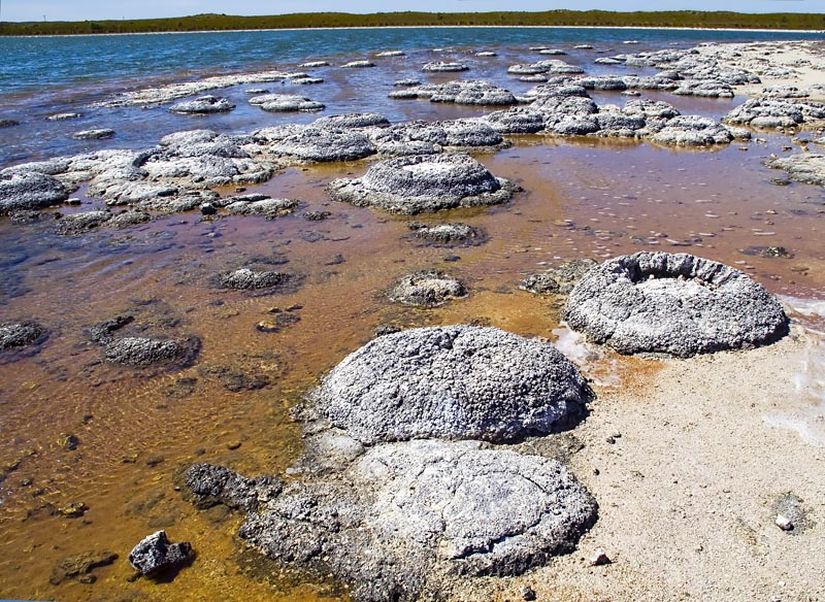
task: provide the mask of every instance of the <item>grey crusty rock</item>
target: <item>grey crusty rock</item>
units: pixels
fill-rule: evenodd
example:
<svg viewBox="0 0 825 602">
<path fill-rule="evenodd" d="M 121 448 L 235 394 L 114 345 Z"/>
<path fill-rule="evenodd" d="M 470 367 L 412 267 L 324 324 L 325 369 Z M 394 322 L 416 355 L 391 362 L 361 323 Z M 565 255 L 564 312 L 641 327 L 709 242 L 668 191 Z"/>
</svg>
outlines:
<svg viewBox="0 0 825 602">
<path fill-rule="evenodd" d="M 72 135 L 73 138 L 79 140 L 98 140 L 111 138 L 115 136 L 115 131 L 111 129 L 93 129 L 91 130 L 85 130 L 77 132 Z"/>
<path fill-rule="evenodd" d="M 216 285 L 221 288 L 239 290 L 261 290 L 268 289 L 284 285 L 291 280 L 292 276 L 288 273 L 276 271 L 254 270 L 250 268 L 242 268 L 237 270 L 218 275 L 215 280 Z"/>
<path fill-rule="evenodd" d="M 564 315 L 571 328 L 582 332 L 593 342 L 609 345 L 621 353 L 657 352 L 682 357 L 730 349 L 749 348 L 770 343 L 787 334 L 788 320 L 780 304 L 770 293 L 744 273 L 723 264 L 686 254 L 640 252 L 633 255 L 614 258 L 589 271 L 574 287 L 568 299 Z"/>
<path fill-rule="evenodd" d="M 371 449 L 353 463 L 342 478 L 291 484 L 277 499 L 247 516 L 239 535 L 271 558 L 344 581 L 355 602 L 409 601 L 442 598 L 454 582 L 472 576 L 515 576 L 542 564 L 555 555 L 572 551 L 583 533 L 596 521 L 597 507 L 592 497 L 559 462 L 500 449 L 481 449 L 477 442 L 414 441 L 382 445 Z"/>
<path fill-rule="evenodd" d="M 494 176 L 480 163 L 467 155 L 457 154 L 453 155 L 424 155 L 395 158 L 372 164 L 364 176 L 354 179 L 338 179 L 330 183 L 328 190 L 333 199 L 348 202 L 358 206 L 376 206 L 391 212 L 410 215 L 426 211 L 430 212 L 450 208 L 480 206 L 499 204 L 511 198 L 515 188 L 509 181 Z"/>
<path fill-rule="evenodd" d="M 190 543 L 184 542 L 172 544 L 169 540 L 165 531 L 161 530 L 147 536 L 136 545 L 129 554 L 128 559 L 133 568 L 143 576 L 153 576 L 179 568 L 192 560 L 194 554 Z"/>
<path fill-rule="evenodd" d="M 429 62 L 422 66 L 422 71 L 427 72 L 460 72 L 469 70 L 468 66 L 462 63 L 454 62 L 449 62 L 437 61 L 435 62 Z"/>
<path fill-rule="evenodd" d="M 279 94 L 263 94 L 265 95 L 255 96 L 249 99 L 249 103 L 269 112 L 291 112 L 298 111 L 302 112 L 319 111 L 324 109 L 325 105 L 321 103 L 299 95 Z"/>
<path fill-rule="evenodd" d="M 386 117 L 378 113 L 370 112 L 365 113 L 351 113 L 325 116 L 318 119 L 313 122 L 313 127 L 350 128 L 381 127 L 386 127 L 391 124 Z"/>
<path fill-rule="evenodd" d="M 785 157 L 771 157 L 764 163 L 769 167 L 786 171 L 791 179 L 804 183 L 821 186 L 825 186 L 825 155 L 813 153 L 799 153 Z"/>
<path fill-rule="evenodd" d="M 228 112 L 234 109 L 235 105 L 225 98 L 221 98 L 209 95 L 206 95 L 190 101 L 180 102 L 173 105 L 169 109 L 171 112 L 185 114 L 210 114 L 215 113 Z"/>
<path fill-rule="evenodd" d="M 68 199 L 68 190 L 59 180 L 49 175 L 33 171 L 7 171 L 0 173 L 0 215 L 4 215 L 14 211 L 39 209 L 60 203 Z"/>
<path fill-rule="evenodd" d="M 40 325 L 31 321 L 25 321 L 23 322 L 6 322 L 0 323 L 0 352 L 9 349 L 18 348 L 28 346 L 36 343 L 44 337 L 46 333 L 45 329 Z"/>
<path fill-rule="evenodd" d="M 420 307 L 435 307 L 443 304 L 450 300 L 466 297 L 467 292 L 463 284 L 450 276 L 434 271 L 422 271 L 405 276 L 398 281 L 389 294 L 390 300 L 397 303 Z"/>
<path fill-rule="evenodd" d="M 518 440 L 528 436 L 545 434 L 570 425 L 583 416 L 591 395 L 590 389 L 576 368 L 552 345 L 543 341 L 526 338 L 494 328 L 455 325 L 442 327 L 412 329 L 376 338 L 347 357 L 333 369 L 309 397 L 311 403 L 333 426 L 345 430 L 349 436 L 365 444 L 421 438 L 476 439 L 498 442 Z"/>
<path fill-rule="evenodd" d="M 269 152 L 288 156 L 305 161 L 320 162 L 347 161 L 360 159 L 376 153 L 376 148 L 364 134 L 350 129 L 338 129 L 327 127 L 307 127 L 298 129 L 280 140 L 270 144 L 268 148 Z"/>
</svg>

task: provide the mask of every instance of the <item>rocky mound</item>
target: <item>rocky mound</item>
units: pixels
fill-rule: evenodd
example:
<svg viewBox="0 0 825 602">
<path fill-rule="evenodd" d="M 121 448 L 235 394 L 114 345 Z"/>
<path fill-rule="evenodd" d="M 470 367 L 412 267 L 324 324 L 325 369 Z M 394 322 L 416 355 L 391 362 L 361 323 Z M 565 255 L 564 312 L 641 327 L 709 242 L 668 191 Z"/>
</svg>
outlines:
<svg viewBox="0 0 825 602">
<path fill-rule="evenodd" d="M 788 320 L 779 302 L 761 286 L 744 273 L 719 263 L 686 254 L 675 254 L 642 252 L 612 259 L 589 271 L 570 293 L 565 311 L 565 318 L 572 329 L 585 333 L 590 340 L 611 346 L 621 353 L 659 352 L 681 357 L 730 349 L 747 348 L 771 343 L 788 332 Z"/>
<path fill-rule="evenodd" d="M 575 283 L 583 277 L 597 263 L 589 259 L 571 261 L 537 274 L 530 275 L 520 283 L 519 288 L 535 294 L 552 294 L 557 293 L 566 294 L 571 291 Z"/>
<path fill-rule="evenodd" d="M 177 103 L 171 106 L 169 110 L 172 112 L 184 114 L 210 114 L 215 113 L 228 112 L 234 109 L 235 105 L 225 98 L 220 98 L 208 95 L 189 101 Z"/>
<path fill-rule="evenodd" d="M 190 337 L 184 340 L 158 339 L 143 337 L 124 337 L 112 339 L 104 345 L 104 356 L 107 361 L 126 366 L 140 368 L 163 365 L 187 366 L 193 362 L 200 350 L 200 340 L 196 337 Z"/>
<path fill-rule="evenodd" d="M 249 103 L 262 109 L 269 112 L 293 112 L 297 111 L 304 112 L 319 111 L 324 109 L 325 105 L 321 103 L 299 95 L 277 94 L 265 94 L 250 98 Z"/>
<path fill-rule="evenodd" d="M 438 62 L 431 62 L 424 64 L 421 70 L 425 72 L 461 72 L 469 70 L 468 66 L 462 63 L 437 61 Z"/>
<path fill-rule="evenodd" d="M 569 425 L 583 415 L 591 394 L 589 388 L 575 367 L 553 346 L 545 342 L 528 339 L 496 329 L 460 325 L 445 327 L 414 329 L 379 337 L 350 355 L 332 370 L 310 397 L 317 410 L 333 425 L 364 444 L 421 438 L 470 439 L 509 441 L 547 433 Z"/>
<path fill-rule="evenodd" d="M 389 98 L 400 99 L 428 99 L 432 102 L 474 105 L 509 105 L 514 104 L 518 101 L 510 91 L 482 80 L 459 80 L 437 84 L 412 85 L 399 90 L 394 90 L 389 94 Z"/>
<path fill-rule="evenodd" d="M 766 161 L 766 165 L 772 168 L 785 170 L 791 179 L 804 183 L 822 186 L 825 186 L 825 155 L 812 153 L 802 153 L 784 157 L 774 157 Z"/>
<path fill-rule="evenodd" d="M 282 286 L 288 283 L 292 280 L 292 275 L 288 273 L 277 271 L 255 270 L 248 268 L 242 268 L 237 270 L 220 274 L 214 279 L 214 284 L 220 288 L 237 290 L 256 291 L 270 289 Z"/>
<path fill-rule="evenodd" d="M 386 127 L 390 125 L 389 119 L 379 113 L 369 112 L 367 113 L 351 113 L 321 117 L 313 122 L 313 127 L 320 127 L 343 128 Z"/>
<path fill-rule="evenodd" d="M 360 159 L 376 153 L 376 149 L 366 136 L 356 131 L 344 129 L 335 129 L 327 127 L 308 127 L 299 129 L 280 140 L 271 144 L 266 148 L 272 153 L 290 156 L 301 160 L 319 162 L 346 161 Z"/>
<path fill-rule="evenodd" d="M 7 171 L 0 174 L 0 215 L 4 215 L 14 211 L 40 209 L 63 202 L 68 198 L 68 191 L 60 181 L 49 175 L 32 171 Z"/>
<path fill-rule="evenodd" d="M 289 485 L 281 495 L 248 515 L 239 535 L 271 558 L 344 581 L 350 588 L 350 594 L 356 602 L 410 601 L 441 598 L 455 580 L 484 575 L 518 575 L 560 553 L 573 551 L 581 535 L 595 522 L 597 510 L 594 500 L 566 469 L 556 462 L 535 456 L 523 456 L 511 451 L 481 449 L 476 442 L 446 443 L 434 441 L 415 441 L 385 445 L 369 450 L 348 469 L 341 479 Z"/>
<path fill-rule="evenodd" d="M 735 125 L 746 125 L 754 128 L 769 129 L 784 127 L 796 127 L 804 125 L 815 124 L 821 125 L 825 118 L 825 104 L 816 102 L 807 102 L 774 98 L 761 98 L 749 100 L 729 112 L 724 119 L 725 122 Z"/>
<path fill-rule="evenodd" d="M 376 206 L 391 212 L 410 215 L 426 211 L 430 212 L 450 208 L 480 206 L 502 203 L 511 198 L 514 187 L 509 181 L 495 177 L 481 163 L 466 155 L 450 155 L 401 157 L 372 164 L 362 178 L 335 180 L 327 187 L 332 198 L 359 206 Z"/>
<path fill-rule="evenodd" d="M 400 304 L 422 307 L 435 307 L 443 304 L 450 300 L 466 297 L 467 292 L 463 284 L 453 278 L 435 271 L 424 271 L 407 275 L 400 280 L 389 293 L 389 299 Z"/>
</svg>

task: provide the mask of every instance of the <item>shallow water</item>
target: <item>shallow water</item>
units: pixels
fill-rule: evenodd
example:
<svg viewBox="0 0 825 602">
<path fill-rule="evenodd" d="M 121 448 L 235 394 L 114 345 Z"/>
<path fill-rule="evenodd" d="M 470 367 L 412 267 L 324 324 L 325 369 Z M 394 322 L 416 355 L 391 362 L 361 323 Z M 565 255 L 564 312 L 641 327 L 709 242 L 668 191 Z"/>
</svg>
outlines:
<svg viewBox="0 0 825 602">
<path fill-rule="evenodd" d="M 524 137 L 508 150 L 477 156 L 498 176 L 512 179 L 525 189 L 508 204 L 488 209 L 460 210 L 416 220 L 435 223 L 457 219 L 485 229 L 491 240 L 480 247 L 448 250 L 420 246 L 410 239 L 406 219 L 330 201 L 323 187 L 333 178 L 365 172 L 369 162 L 289 169 L 248 191 L 301 200 L 301 212 L 273 221 L 250 217 L 207 218 L 183 213 L 124 231 L 99 230 L 76 238 L 55 235 L 47 221 L 22 227 L 0 220 L 0 318 L 34 318 L 48 325 L 52 334 L 38 354 L 0 366 L 0 463 L 7 476 L 0 484 L 0 597 L 64 600 L 175 599 L 314 600 L 345 597 L 345 591 L 306 575 L 288 574 L 243 549 L 234 538 L 238 519 L 195 511 L 175 489 L 175 476 L 195 460 L 221 463 L 249 474 L 282 473 L 301 452 L 300 433 L 288 411 L 325 371 L 370 338 L 378 325 L 412 326 L 473 321 L 555 340 L 593 378 L 596 390 L 652 379 L 659 363 L 589 349 L 559 322 L 561 300 L 517 290 L 520 278 L 566 259 L 599 258 L 645 249 L 683 250 L 735 265 L 786 298 L 825 299 L 825 248 L 821 245 L 825 203 L 820 189 L 805 185 L 775 186 L 761 160 L 788 144 L 788 137 L 767 136 L 764 144 L 685 152 L 645 144 Z M 219 92 L 236 100 L 239 109 L 228 115 L 194 119 L 172 115 L 163 108 L 89 109 L 86 104 L 136 84 L 141 70 L 169 81 L 190 52 L 154 53 L 153 44 L 177 45 L 178 35 L 123 39 L 125 48 L 143 48 L 103 73 L 98 87 L 82 83 L 76 64 L 56 75 L 55 90 L 75 89 L 78 98 L 64 105 L 59 93 L 46 99 L 24 82 L 0 100 L 3 116 L 23 115 L 34 126 L 1 130 L 0 164 L 93 148 L 149 145 L 168 132 L 194 127 L 233 131 L 314 119 L 320 115 L 267 114 L 245 103 L 247 85 Z M 480 49 L 502 39 L 496 30 L 410 31 L 369 34 L 342 31 L 334 52 L 354 59 L 371 49 L 409 48 L 408 58 L 384 59 L 374 70 L 319 69 L 326 83 L 298 90 L 329 105 L 326 114 L 375 109 L 393 120 L 449 118 L 477 114 L 484 109 L 387 99 L 392 80 L 412 76 L 433 82 L 454 77 L 418 73 L 434 46 L 467 44 Z M 105 364 L 84 329 L 126 310 L 137 315 L 137 322 L 177 336 L 197 334 L 204 345 L 197 365 L 175 372 L 138 371 Z M 126 554 L 139 539 L 156 528 L 167 528 L 173 540 L 192 540 L 199 558 L 170 583 L 130 582 Z M 474 58 L 465 47 L 442 56 L 468 61 L 473 69 L 461 76 L 504 82 L 515 92 L 531 87 L 503 74 L 507 65 L 542 58 L 526 49 L 530 43 L 571 44 L 586 40 L 578 30 L 513 30 L 495 59 Z M 431 311 L 388 305 L 384 293 L 399 276 L 431 266 L 456 275 L 468 285 L 470 297 Z M 305 277 L 300 290 L 260 297 L 215 290 L 209 282 L 214 273 L 253 263 L 276 263 L 286 258 L 285 269 Z M 318 49 L 316 37 L 283 58 L 274 47 L 257 57 L 267 33 L 214 35 L 250 41 L 252 50 L 218 44 L 210 57 L 198 54 L 191 73 L 303 61 Z M 122 556 L 113 566 L 96 570 L 97 584 L 48 584 L 53 565 L 64 556 L 107 548 Z M 600 31 L 597 42 L 617 48 L 623 38 L 642 40 L 634 49 L 744 34 Z M 718 117 L 742 100 L 707 100 L 661 95 L 682 110 Z M 120 133 L 114 141 L 83 143 L 67 140 L 67 133 L 88 126 L 113 126 Z M 265 388 L 233 392 L 212 367 L 270 380 Z M 254 326 L 273 317 L 274 306 L 301 318 L 279 333 L 262 334 Z M 82 121 L 53 124 L 41 120 L 46 113 L 80 107 L 86 115 Z M 82 501 L 90 508 L 82 519 L 51 516 L 51 508 Z M 820 391 L 822 364 L 811 359 L 810 379 L 799 391 Z M 755 246 L 785 246 L 793 257 L 762 257 Z M 120 38 L 68 39 L 66 44 L 111 46 Z M 306 209 L 332 211 L 330 220 L 310 223 L 301 216 Z M 800 319 L 819 310 L 818 302 L 793 300 Z M 58 445 L 63 434 L 75 434 L 81 442 L 74 452 Z M 181 35 L 181 44 L 209 44 L 211 35 Z M 594 55 L 581 51 L 565 59 L 590 64 Z M 597 102 L 624 102 L 625 96 L 597 94 Z M 100 204 L 80 193 L 84 210 Z M 60 40 L 33 40 L 47 48 Z M 133 58 L 155 56 L 153 66 Z"/>
</svg>

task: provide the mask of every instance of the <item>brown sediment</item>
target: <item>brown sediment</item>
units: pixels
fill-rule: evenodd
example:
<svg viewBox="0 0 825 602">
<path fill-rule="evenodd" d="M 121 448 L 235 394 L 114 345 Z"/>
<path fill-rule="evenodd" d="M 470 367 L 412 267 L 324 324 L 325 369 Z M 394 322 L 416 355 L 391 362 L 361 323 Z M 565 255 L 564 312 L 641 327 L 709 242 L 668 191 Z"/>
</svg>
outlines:
<svg viewBox="0 0 825 602">
<path fill-rule="evenodd" d="M 523 276 L 566 260 L 587 257 L 599 259 L 643 249 L 685 251 L 740 267 L 774 292 L 806 296 L 825 287 L 825 250 L 821 245 L 824 214 L 820 190 L 806 185 L 775 186 L 760 160 L 772 152 L 780 153 L 786 139 L 768 135 L 766 144 L 752 144 L 746 155 L 734 147 L 689 153 L 634 143 L 525 137 L 508 151 L 477 156 L 494 173 L 525 188 L 504 206 L 415 217 L 420 222 L 460 221 L 485 229 L 490 239 L 484 246 L 454 249 L 419 247 L 407 243 L 407 219 L 328 200 L 324 188 L 333 178 L 363 174 L 369 162 L 288 170 L 249 190 L 302 201 L 302 210 L 280 220 L 229 217 L 206 220 L 195 214 L 176 215 L 125 231 L 89 232 L 80 246 L 44 233 L 46 248 L 34 245 L 33 257 L 16 266 L 30 292 L 7 300 L 2 314 L 36 319 L 53 334 L 37 355 L 0 366 L 0 465 L 6 478 L 0 482 L 0 592 L 5 596 L 38 599 L 180 599 L 323 600 L 345 595 L 330 584 L 316 585 L 245 559 L 234 536 L 240 519 L 195 511 L 175 489 L 175 474 L 196 460 L 224 464 L 246 474 L 281 474 L 301 452 L 300 427 L 289 419 L 289 409 L 320 376 L 384 325 L 413 326 L 474 322 L 553 340 L 562 298 L 536 296 L 517 289 Z M 106 364 L 84 329 L 121 313 L 134 313 L 136 323 L 179 334 L 194 333 L 203 341 L 198 364 L 178 371 L 141 371 Z M 662 361 L 607 356 L 593 365 L 593 377 L 612 371 L 623 385 L 595 387 L 610 416 L 654 395 L 663 372 L 670 383 L 686 375 Z M 139 538 L 165 527 L 174 541 L 192 541 L 197 563 L 166 585 L 130 580 L 126 555 Z M 446 271 L 466 282 L 469 297 L 429 311 L 388 304 L 384 292 L 402 275 L 428 267 Z M 261 296 L 213 289 L 209 282 L 213 274 L 284 255 L 290 262 L 283 269 L 306 276 L 302 288 Z M 68 581 L 54 587 L 47 582 L 53 566 L 64 557 L 104 547 L 120 554 L 114 565 L 97 569 L 94 586 Z M 270 385 L 233 391 L 208 367 L 226 368 Z M 258 332 L 255 325 L 276 315 L 275 309 L 297 313 L 300 321 L 275 333 Z M 754 245 L 785 246 L 794 257 L 760 257 L 742 251 Z M 467 110 L 419 103 L 415 115 L 464 116 Z M 543 591 L 571 601 L 583 585 L 550 582 Z M 90 508 L 81 518 L 54 517 L 55 509 L 80 501 Z M 316 223 L 302 218 L 303 209 L 331 211 L 331 218 Z M 611 428 L 598 418 L 584 435 L 596 440 Z M 65 450 L 58 442 L 68 433 L 78 437 L 77 450 Z M 15 235 L 15 225 L 0 223 L 0 237 Z M 685 99 L 679 107 L 708 106 L 709 101 Z"/>
</svg>

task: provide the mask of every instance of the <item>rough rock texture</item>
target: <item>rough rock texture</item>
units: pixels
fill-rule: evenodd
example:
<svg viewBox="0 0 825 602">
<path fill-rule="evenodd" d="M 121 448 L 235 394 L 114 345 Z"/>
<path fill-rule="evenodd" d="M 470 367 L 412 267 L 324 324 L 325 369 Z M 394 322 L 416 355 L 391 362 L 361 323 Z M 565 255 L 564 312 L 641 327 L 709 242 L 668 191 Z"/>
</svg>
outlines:
<svg viewBox="0 0 825 602">
<path fill-rule="evenodd" d="M 349 128 L 380 127 L 388 127 L 390 123 L 387 118 L 378 113 L 369 112 L 367 113 L 351 113 L 321 117 L 313 122 L 312 126 L 323 128 L 323 127 L 340 128 L 344 129 Z"/>
<path fill-rule="evenodd" d="M 558 75 L 563 74 L 581 74 L 585 71 L 580 67 L 569 64 L 557 59 L 548 59 L 529 64 L 519 64 L 513 65 L 508 68 L 508 73 L 516 75 L 525 75 L 548 74 Z"/>
<path fill-rule="evenodd" d="M 434 441 L 413 441 L 371 448 L 348 469 L 343 479 L 290 485 L 280 497 L 247 516 L 239 535 L 273 559 L 333 575 L 348 584 L 355 602 L 408 601 L 443 598 L 452 581 L 478 575 L 517 575 L 547 561 L 551 556 L 572 551 L 582 533 L 595 522 L 596 502 L 565 468 L 553 460 L 502 450 L 481 449 L 476 442 L 445 443 Z"/>
<path fill-rule="evenodd" d="M 483 206 L 501 203 L 511 198 L 515 186 L 506 180 L 494 177 L 482 164 L 466 155 L 427 155 L 395 158 L 373 164 L 362 178 L 334 180 L 328 187 L 330 195 L 336 200 L 348 202 L 358 206 L 375 206 L 394 213 L 409 214 L 459 207 Z"/>
<path fill-rule="evenodd" d="M 590 269 L 596 265 L 595 261 L 588 259 L 571 261 L 537 274 L 529 276 L 520 283 L 519 288 L 535 294 L 551 294 L 555 293 L 566 294 L 571 291 L 575 283 L 583 277 Z"/>
<path fill-rule="evenodd" d="M 185 482 L 189 492 L 190 501 L 200 509 L 204 509 L 221 504 L 233 509 L 248 511 L 255 509 L 260 504 L 275 498 L 283 490 L 283 482 L 279 479 L 267 476 L 249 479 L 223 467 L 204 463 L 191 466 L 184 474 Z"/>
<path fill-rule="evenodd" d="M 515 107 L 508 110 L 493 112 L 485 116 L 485 120 L 497 131 L 504 134 L 530 134 L 539 132 L 545 128 L 545 116 L 541 111 L 526 107 Z"/>
<path fill-rule="evenodd" d="M 433 122 L 414 121 L 396 124 L 390 127 L 373 130 L 369 136 L 380 154 L 393 156 L 403 156 L 433 154 L 447 150 L 459 150 L 500 148 L 507 145 L 500 133 L 493 129 L 489 123 L 481 119 L 458 119 L 460 120 Z"/>
<path fill-rule="evenodd" d="M 172 544 L 169 540 L 165 531 L 161 530 L 147 536 L 136 545 L 129 554 L 128 559 L 133 568 L 143 576 L 153 576 L 179 568 L 193 559 L 194 554 L 190 543 L 184 542 Z"/>
<path fill-rule="evenodd" d="M 749 126 L 754 128 L 769 129 L 807 125 L 813 126 L 822 124 L 825 119 L 825 104 L 814 102 L 806 102 L 773 98 L 760 98 L 749 100 L 729 112 L 724 119 L 726 123 Z"/>
<path fill-rule="evenodd" d="M 104 356 L 107 361 L 126 366 L 137 368 L 168 365 L 183 366 L 191 364 L 197 356 L 200 350 L 200 340 L 196 337 L 190 337 L 185 340 L 157 339 L 146 337 L 132 336 L 112 339 L 104 344 Z"/>
<path fill-rule="evenodd" d="M 110 565 L 118 558 L 117 554 L 107 551 L 98 552 L 94 551 L 63 558 L 55 565 L 50 576 L 49 581 L 52 585 L 58 585 L 63 582 L 71 579 L 75 579 L 85 584 L 94 583 L 96 577 L 92 574 L 94 570 L 101 567 Z"/>
<path fill-rule="evenodd" d="M 375 63 L 367 60 L 358 60 L 354 61 L 351 61 L 342 65 L 340 65 L 344 68 L 366 68 L 375 67 Z"/>
<path fill-rule="evenodd" d="M 189 101 L 177 103 L 171 106 L 169 110 L 172 112 L 184 114 L 206 114 L 228 112 L 234 109 L 235 105 L 225 98 L 220 98 L 208 95 Z"/>
<path fill-rule="evenodd" d="M 45 337 L 46 333 L 45 329 L 37 323 L 30 321 L 23 322 L 6 322 L 0 323 L 0 352 L 10 349 L 23 347 L 35 344 Z"/>
<path fill-rule="evenodd" d="M 761 286 L 744 273 L 719 263 L 689 255 L 643 252 L 612 259 L 591 270 L 571 291 L 565 311 L 565 318 L 572 329 L 584 332 L 592 342 L 607 344 L 621 353 L 659 352 L 681 357 L 730 349 L 747 348 L 770 343 L 787 334 L 788 320 L 779 302 Z"/>
<path fill-rule="evenodd" d="M 0 173 L 0 215 L 4 215 L 14 211 L 38 209 L 61 203 L 68 198 L 68 192 L 65 186 L 57 179 L 49 175 L 32 171 L 7 171 Z"/>
<path fill-rule="evenodd" d="M 421 438 L 476 439 L 498 442 L 518 440 L 527 436 L 545 434 L 569 425 L 582 417 L 591 395 L 589 388 L 575 367 L 552 344 L 522 337 L 493 328 L 459 325 L 408 330 L 375 339 L 350 355 L 334 368 L 310 397 L 317 410 L 335 427 L 345 430 L 348 435 L 365 444 Z"/>
<path fill-rule="evenodd" d="M 458 299 L 466 296 L 467 292 L 463 284 L 457 280 L 444 274 L 434 271 L 421 271 L 402 277 L 389 293 L 389 297 L 393 302 L 420 307 L 433 307 L 441 305 L 452 299 Z"/>
<path fill-rule="evenodd" d="M 226 206 L 226 210 L 230 213 L 236 215 L 243 215 L 247 216 L 251 215 L 260 216 L 270 219 L 274 219 L 291 214 L 299 204 L 297 201 L 288 199 L 259 198 L 258 195 L 251 195 L 247 197 L 237 197 L 230 199 L 225 199 L 230 202 Z"/>
<path fill-rule="evenodd" d="M 469 70 L 468 66 L 462 63 L 452 62 L 445 62 L 439 61 L 437 62 L 431 62 L 424 64 L 421 70 L 425 72 L 460 72 Z"/>
<path fill-rule="evenodd" d="M 255 270 L 248 268 L 243 268 L 218 275 L 215 280 L 215 284 L 221 288 L 237 290 L 263 290 L 278 287 L 286 284 L 292 279 L 292 275 L 288 273 L 276 271 L 267 271 Z"/>
<path fill-rule="evenodd" d="M 111 138 L 115 136 L 115 131 L 111 129 L 93 129 L 91 130 L 86 130 L 77 132 L 72 135 L 73 138 L 79 140 L 95 140 Z"/>
<path fill-rule="evenodd" d="M 269 145 L 266 149 L 271 153 L 289 156 L 302 160 L 316 162 L 347 161 L 360 159 L 376 153 L 376 148 L 365 135 L 359 132 L 345 129 L 337 129 L 326 127 L 308 127 L 302 128 Z"/>
<path fill-rule="evenodd" d="M 694 115 L 682 115 L 669 120 L 664 127 L 650 137 L 653 142 L 666 145 L 687 146 L 709 146 L 717 144 L 728 144 L 735 138 L 731 130 L 711 119 Z"/>
<path fill-rule="evenodd" d="M 802 153 L 784 157 L 773 157 L 767 160 L 765 164 L 769 167 L 786 171 L 791 179 L 804 183 L 821 186 L 825 186 L 825 155 L 812 153 Z"/>
<path fill-rule="evenodd" d="M 6 128 L 15 127 L 20 125 L 20 122 L 16 120 L 12 119 L 0 119 L 0 129 Z"/>
<path fill-rule="evenodd" d="M 450 223 L 430 225 L 418 223 L 411 223 L 409 227 L 414 238 L 429 246 L 449 248 L 475 246 L 482 244 L 487 241 L 487 235 L 482 229 L 461 223 Z"/>
<path fill-rule="evenodd" d="M 474 105 L 511 105 L 516 103 L 517 99 L 510 91 L 482 80 L 459 80 L 455 81 L 437 84 L 414 85 L 392 91 L 389 96 L 395 99 L 428 99 L 432 102 Z"/>
<path fill-rule="evenodd" d="M 112 218 L 112 214 L 108 211 L 100 210 L 92 210 L 62 216 L 56 223 L 56 227 L 57 231 L 63 234 L 74 235 L 81 234 L 87 231 L 98 227 L 106 223 Z"/>
<path fill-rule="evenodd" d="M 292 112 L 299 111 L 303 112 L 324 110 L 325 105 L 321 103 L 302 96 L 283 94 L 264 94 L 266 95 L 255 96 L 249 99 L 249 103 L 269 112 Z"/>
</svg>

